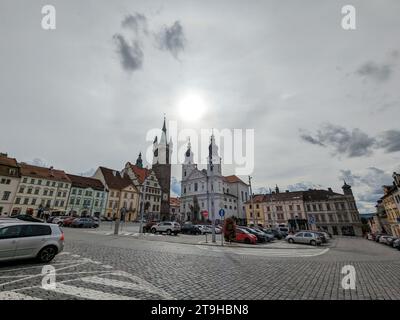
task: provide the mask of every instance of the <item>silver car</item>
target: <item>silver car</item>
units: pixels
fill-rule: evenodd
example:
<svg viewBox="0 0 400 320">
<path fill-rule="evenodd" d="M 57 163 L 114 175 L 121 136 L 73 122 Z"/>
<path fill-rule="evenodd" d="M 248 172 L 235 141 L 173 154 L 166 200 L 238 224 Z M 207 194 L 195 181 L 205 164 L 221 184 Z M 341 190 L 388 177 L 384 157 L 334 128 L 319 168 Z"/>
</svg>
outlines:
<svg viewBox="0 0 400 320">
<path fill-rule="evenodd" d="M 175 222 L 163 221 L 151 227 L 151 232 L 154 233 L 162 233 L 164 232 L 168 234 L 168 235 L 173 234 L 177 235 L 181 230 L 181 227 L 179 223 Z"/>
<path fill-rule="evenodd" d="M 316 233 L 312 232 L 299 232 L 295 234 L 286 236 L 286 240 L 290 243 L 299 243 L 310 244 L 316 246 L 316 245 L 320 245 L 322 242 L 321 238 Z"/>
<path fill-rule="evenodd" d="M 2 221 L 0 223 L 0 261 L 32 258 L 36 258 L 40 262 L 46 263 L 51 261 L 55 256 L 63 250 L 64 246 L 64 234 L 58 225 L 54 224 L 40 223 L 36 223 L 21 221 L 16 222 Z"/>
</svg>

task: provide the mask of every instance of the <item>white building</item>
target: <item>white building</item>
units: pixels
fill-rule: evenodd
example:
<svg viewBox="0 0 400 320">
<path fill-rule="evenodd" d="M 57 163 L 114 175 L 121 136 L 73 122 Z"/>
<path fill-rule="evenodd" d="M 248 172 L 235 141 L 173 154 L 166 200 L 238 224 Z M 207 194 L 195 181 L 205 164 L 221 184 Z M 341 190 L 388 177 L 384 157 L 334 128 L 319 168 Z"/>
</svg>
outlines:
<svg viewBox="0 0 400 320">
<path fill-rule="evenodd" d="M 16 159 L 7 157 L 7 154 L 0 153 L 0 215 L 7 215 L 11 213 L 13 202 L 16 194 L 20 179 L 20 170 L 18 165 Z"/>
<path fill-rule="evenodd" d="M 66 207 L 71 185 L 71 182 L 64 171 L 55 169 L 52 167 L 48 168 L 35 166 L 24 163 L 19 163 L 21 178 L 14 201 L 11 214 L 22 214 L 26 213 L 34 215 L 40 215 L 44 213 L 51 214 L 66 214 Z"/>
<path fill-rule="evenodd" d="M 189 142 L 187 151 L 185 153 L 185 160 L 182 166 L 181 198 L 180 209 L 181 213 L 186 221 L 204 221 L 201 211 L 207 210 L 209 213 L 208 219 L 212 220 L 213 214 L 218 224 L 220 218 L 218 212 L 223 208 L 225 212 L 225 217 L 235 217 L 241 220 L 245 220 L 246 218 L 244 202 L 248 199 L 249 186 L 236 176 L 222 176 L 221 159 L 218 153 L 218 148 L 216 144 L 214 135 L 212 135 L 209 147 L 209 152 L 207 169 L 200 170 L 194 162 L 190 142 Z"/>
</svg>

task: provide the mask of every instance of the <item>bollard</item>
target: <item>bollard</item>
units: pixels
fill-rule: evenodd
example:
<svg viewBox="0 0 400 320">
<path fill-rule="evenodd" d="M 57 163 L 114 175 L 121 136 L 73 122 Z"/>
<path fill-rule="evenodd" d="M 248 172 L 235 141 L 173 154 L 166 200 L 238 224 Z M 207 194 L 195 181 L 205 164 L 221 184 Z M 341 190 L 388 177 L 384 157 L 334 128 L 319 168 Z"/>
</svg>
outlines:
<svg viewBox="0 0 400 320">
<path fill-rule="evenodd" d="M 119 231 L 119 222 L 120 222 L 118 218 L 115 220 L 114 231 L 114 235 L 118 235 Z"/>
</svg>

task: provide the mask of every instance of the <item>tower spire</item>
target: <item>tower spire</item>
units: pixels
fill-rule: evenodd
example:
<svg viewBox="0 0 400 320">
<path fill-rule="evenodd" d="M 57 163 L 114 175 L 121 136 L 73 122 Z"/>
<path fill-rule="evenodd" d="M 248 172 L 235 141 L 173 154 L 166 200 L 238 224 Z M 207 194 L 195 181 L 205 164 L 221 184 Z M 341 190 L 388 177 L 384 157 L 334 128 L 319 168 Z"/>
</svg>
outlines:
<svg viewBox="0 0 400 320">
<path fill-rule="evenodd" d="M 166 133 L 166 116 L 164 112 L 164 119 L 162 131 L 165 133 Z"/>
</svg>

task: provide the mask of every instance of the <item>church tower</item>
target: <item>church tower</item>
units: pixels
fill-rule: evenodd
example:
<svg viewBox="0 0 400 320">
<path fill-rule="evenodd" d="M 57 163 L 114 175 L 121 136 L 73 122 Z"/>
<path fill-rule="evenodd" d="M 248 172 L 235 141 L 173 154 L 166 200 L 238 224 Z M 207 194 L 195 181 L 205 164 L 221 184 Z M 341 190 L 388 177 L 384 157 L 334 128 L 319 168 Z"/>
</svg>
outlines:
<svg viewBox="0 0 400 320">
<path fill-rule="evenodd" d="M 138 157 L 136 161 L 136 166 L 140 168 L 144 168 L 143 167 L 142 155 L 141 152 L 140 152 Z"/>
<path fill-rule="evenodd" d="M 209 151 L 209 155 L 207 159 L 208 160 L 207 169 L 207 175 L 210 176 L 221 176 L 221 159 L 218 152 L 218 147 L 215 142 L 215 138 L 214 134 L 212 134 L 210 140 Z"/>
<path fill-rule="evenodd" d="M 158 143 L 158 138 L 156 135 L 153 145 L 153 163 L 152 168 L 156 176 L 161 187 L 161 207 L 160 214 L 161 220 L 165 220 L 169 218 L 170 210 L 170 195 L 171 173 L 171 165 L 170 161 L 172 152 L 172 140 L 171 138 L 168 144 L 167 137 L 166 120 L 164 116 L 164 121 L 160 140 Z"/>
<path fill-rule="evenodd" d="M 190 138 L 189 140 L 187 150 L 185 153 L 185 158 L 184 162 L 182 166 L 182 180 L 186 180 L 193 170 L 197 168 L 196 164 L 194 164 L 194 160 L 193 159 L 194 155 L 191 149 L 191 147 Z"/>
</svg>

